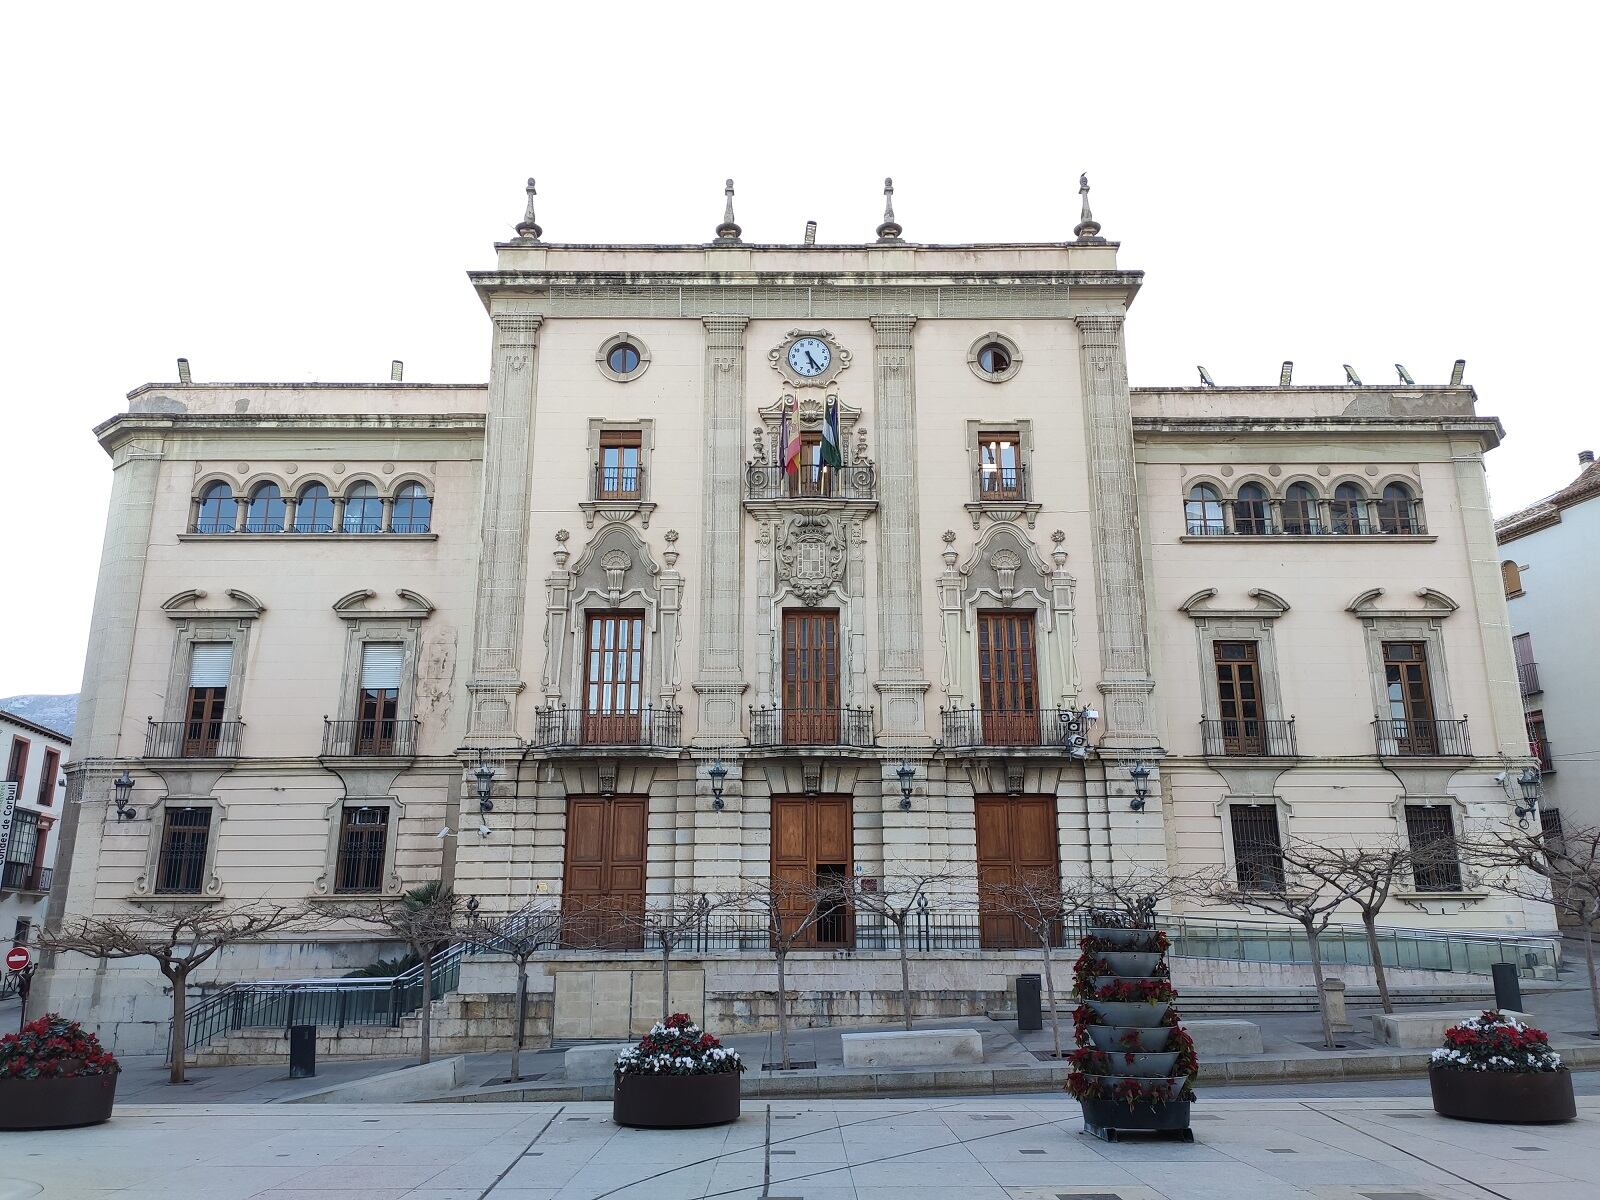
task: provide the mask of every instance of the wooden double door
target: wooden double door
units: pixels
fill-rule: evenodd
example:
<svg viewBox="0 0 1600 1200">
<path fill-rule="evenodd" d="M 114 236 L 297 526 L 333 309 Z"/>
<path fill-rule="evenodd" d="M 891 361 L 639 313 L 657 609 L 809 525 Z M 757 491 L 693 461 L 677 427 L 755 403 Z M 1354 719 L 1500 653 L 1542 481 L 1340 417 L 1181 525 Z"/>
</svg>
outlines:
<svg viewBox="0 0 1600 1200">
<path fill-rule="evenodd" d="M 772 878 L 775 889 L 791 888 L 784 919 L 791 930 L 803 921 L 818 890 L 849 887 L 853 873 L 853 822 L 850 796 L 772 798 L 771 866 Z M 850 907 L 842 900 L 824 903 L 821 915 L 800 939 L 799 945 L 820 947 L 847 947 L 853 945 L 853 921 Z"/>
<path fill-rule="evenodd" d="M 644 909 L 646 856 L 647 800 L 644 796 L 607 798 L 571 798 L 568 802 L 562 905 L 563 920 L 562 945 L 566 948 L 593 949 L 642 949 L 643 939 L 639 921 Z"/>
<path fill-rule="evenodd" d="M 985 949 L 1029 948 L 1038 944 L 1017 910 L 1024 889 L 1043 889 L 1046 897 L 1059 890 L 1059 859 L 1054 796 L 982 797 L 975 798 L 975 812 L 979 897 L 980 946 Z"/>
<path fill-rule="evenodd" d="M 995 746 L 1027 746 L 1041 743 L 1034 613 L 1005 610 L 978 612 L 977 617 L 979 682 L 983 743 Z"/>
<path fill-rule="evenodd" d="M 825 609 L 786 609 L 783 614 L 782 694 L 783 698 L 783 742 L 788 745 L 832 745 L 840 742 L 840 636 L 838 611 Z"/>
</svg>

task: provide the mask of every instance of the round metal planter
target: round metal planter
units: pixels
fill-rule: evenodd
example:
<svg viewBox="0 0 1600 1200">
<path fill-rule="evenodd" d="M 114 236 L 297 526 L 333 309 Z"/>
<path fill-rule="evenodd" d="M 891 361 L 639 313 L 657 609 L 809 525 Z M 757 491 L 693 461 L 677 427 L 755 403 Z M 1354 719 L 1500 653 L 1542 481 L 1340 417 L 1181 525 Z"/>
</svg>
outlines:
<svg viewBox="0 0 1600 1200">
<path fill-rule="evenodd" d="M 1093 1045 L 1100 1050 L 1110 1053 L 1120 1053 L 1126 1049 L 1122 1043 L 1123 1036 L 1130 1032 L 1138 1034 L 1137 1052 L 1163 1052 L 1170 1041 L 1171 1028 L 1163 1026 L 1145 1027 L 1132 1027 L 1089 1024 L 1087 1029 Z"/>
<path fill-rule="evenodd" d="M 1087 999 L 1080 1002 L 1093 1012 L 1098 1019 L 1097 1023 L 1122 1027 L 1156 1027 L 1161 1025 L 1170 1006 L 1170 1002 L 1164 1001 L 1137 1002 L 1133 1001 L 1106 1001 Z"/>
<path fill-rule="evenodd" d="M 1116 927 L 1089 927 L 1088 935 L 1115 945 L 1120 949 L 1132 951 L 1141 951 L 1153 941 L 1157 931 L 1152 929 L 1136 929 Z"/>
<path fill-rule="evenodd" d="M 1178 1101 L 1162 1104 L 1137 1103 L 1131 1107 L 1125 1101 L 1080 1099 L 1086 1131 L 1109 1141 L 1117 1140 L 1117 1132 L 1122 1130 L 1171 1134 L 1186 1142 L 1193 1142 L 1193 1136 L 1190 1130 L 1190 1101 Z"/>
<path fill-rule="evenodd" d="M 79 1127 L 107 1122 L 112 1113 L 117 1074 L 31 1079 L 15 1078 L 0 1079 L 0 1130 L 12 1131 Z"/>
<path fill-rule="evenodd" d="M 1457 1119 L 1514 1124 L 1552 1123 L 1576 1119 L 1576 1109 L 1571 1073 L 1566 1070 L 1538 1072 L 1478 1071 L 1430 1067 L 1429 1078 L 1434 1110 L 1441 1115 Z"/>
<path fill-rule="evenodd" d="M 740 1114 L 740 1073 L 729 1072 L 703 1075 L 614 1075 L 613 1119 L 618 1125 L 640 1128 L 692 1128 L 735 1122 Z"/>
</svg>

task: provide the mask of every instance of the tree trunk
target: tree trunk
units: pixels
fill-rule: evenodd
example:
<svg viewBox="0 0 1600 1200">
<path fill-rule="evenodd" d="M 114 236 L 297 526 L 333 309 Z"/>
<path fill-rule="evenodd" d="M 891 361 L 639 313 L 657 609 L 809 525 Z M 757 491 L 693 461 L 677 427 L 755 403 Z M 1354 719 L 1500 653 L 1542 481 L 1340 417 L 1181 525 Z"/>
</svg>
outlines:
<svg viewBox="0 0 1600 1200">
<path fill-rule="evenodd" d="M 1320 1017 L 1324 1035 L 1325 1046 L 1330 1049 L 1335 1047 L 1335 1039 L 1325 991 L 1323 986 L 1324 980 L 1320 955 L 1319 933 L 1306 923 L 1306 929 Z"/>
<path fill-rule="evenodd" d="M 1048 930 L 1040 941 L 1043 957 L 1043 971 L 1051 1022 L 1054 1058 L 1061 1059 L 1062 1049 L 1060 1025 L 1053 982 L 1053 961 L 1050 944 L 1050 934 Z"/>
<path fill-rule="evenodd" d="M 516 1026 L 511 1061 L 511 1082 L 520 1081 L 520 1057 L 525 1044 L 525 1019 L 528 981 L 526 971 L 526 958 L 518 960 L 519 975 L 516 1002 Z"/>
<path fill-rule="evenodd" d="M 182 1084 L 186 1082 L 185 1073 L 187 1050 L 186 1009 L 187 971 L 176 974 L 163 970 L 172 986 L 173 997 L 172 1006 L 171 1058 L 169 1084 Z"/>
<path fill-rule="evenodd" d="M 913 1019 L 908 950 L 906 942 L 906 927 L 900 924 L 897 928 L 899 936 L 899 953 L 902 982 L 902 995 L 904 1028 L 908 1031 L 913 1030 Z"/>
<path fill-rule="evenodd" d="M 1382 1009 L 1387 1014 L 1393 1013 L 1394 1009 L 1387 985 L 1386 975 L 1376 928 L 1377 911 L 1363 910 L 1362 918 Z"/>
<path fill-rule="evenodd" d="M 670 975 L 670 960 L 672 949 L 672 940 L 664 934 L 661 936 L 662 952 L 661 980 L 662 984 L 662 1024 L 666 1023 L 670 1015 L 669 983 Z"/>
<path fill-rule="evenodd" d="M 790 1062 L 785 982 L 785 964 L 786 952 L 781 950 L 776 954 L 777 970 L 777 1010 L 780 1046 L 780 1064 L 783 1069 L 788 1069 Z"/>
<path fill-rule="evenodd" d="M 1597 979 L 1592 922 L 1594 917 L 1594 913 L 1586 913 L 1583 918 L 1582 927 L 1589 987 L 1592 1005 L 1596 1020 L 1596 1035 L 1600 1037 L 1600 983 Z"/>
<path fill-rule="evenodd" d="M 431 1035 L 431 958 L 428 947 L 421 947 L 420 952 L 422 963 L 422 983 L 419 1064 L 426 1064 L 430 1062 Z"/>
</svg>

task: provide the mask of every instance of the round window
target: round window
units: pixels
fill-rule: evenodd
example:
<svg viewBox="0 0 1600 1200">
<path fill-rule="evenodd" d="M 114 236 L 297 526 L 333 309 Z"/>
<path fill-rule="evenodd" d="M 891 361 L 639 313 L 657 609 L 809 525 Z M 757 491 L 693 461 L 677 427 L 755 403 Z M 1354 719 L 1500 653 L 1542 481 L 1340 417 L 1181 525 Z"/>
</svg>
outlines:
<svg viewBox="0 0 1600 1200">
<path fill-rule="evenodd" d="M 611 371 L 620 375 L 628 375 L 637 370 L 640 362 L 639 350 L 631 343 L 623 342 L 612 347 L 608 353 L 607 364 Z"/>
<path fill-rule="evenodd" d="M 605 340 L 597 349 L 595 359 L 597 369 L 606 377 L 617 382 L 627 382 L 638 378 L 648 369 L 651 359 L 650 351 L 643 341 L 633 333 L 622 331 Z"/>
<path fill-rule="evenodd" d="M 976 377 L 988 383 L 998 384 L 1011 380 L 1017 373 L 1023 357 L 1019 348 L 1012 339 L 997 331 L 989 331 L 970 344 L 967 354 L 967 361 L 970 369 Z"/>
<path fill-rule="evenodd" d="M 1011 367 L 1011 357 L 1004 347 L 992 342 L 984 345 L 978 352 L 978 365 L 983 372 L 990 375 L 999 375 L 1005 373 Z"/>
</svg>

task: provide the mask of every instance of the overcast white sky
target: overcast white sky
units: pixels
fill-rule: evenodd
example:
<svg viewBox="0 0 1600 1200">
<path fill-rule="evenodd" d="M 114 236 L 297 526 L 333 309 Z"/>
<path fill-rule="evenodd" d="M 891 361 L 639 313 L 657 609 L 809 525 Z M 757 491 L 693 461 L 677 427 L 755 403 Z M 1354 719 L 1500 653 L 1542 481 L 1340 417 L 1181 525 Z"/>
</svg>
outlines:
<svg viewBox="0 0 1600 1200">
<path fill-rule="evenodd" d="M 197 381 L 382 380 L 397 356 L 411 381 L 481 381 L 487 374 L 487 322 L 463 272 L 493 265 L 492 246 L 520 216 L 523 178 L 537 175 L 546 241 L 694 241 L 710 239 L 731 174 L 746 240 L 796 240 L 809 217 L 827 241 L 867 240 L 881 215 L 881 177 L 896 177 L 896 211 L 911 241 L 1055 240 L 1071 237 L 1079 171 L 1091 173 L 1095 214 L 1129 266 L 1148 272 L 1127 332 L 1134 384 L 1193 384 L 1199 362 L 1221 383 L 1271 383 L 1288 357 L 1300 383 L 1339 382 L 1347 361 L 1369 382 L 1391 380 L 1398 360 L 1421 382 L 1444 382 L 1455 357 L 1509 436 L 1489 462 L 1496 512 L 1509 512 L 1570 480 L 1579 448 L 1600 446 L 1591 363 L 1600 257 L 1594 7 L 1578 3 L 1098 4 L 490 4 L 324 3 L 14 5 L 0 27 L 0 337 L 4 350 L 0 487 L 7 571 L 0 592 L 0 695 L 78 689 L 111 473 L 90 432 L 141 382 L 175 379 L 175 357 L 189 356 Z"/>
</svg>

